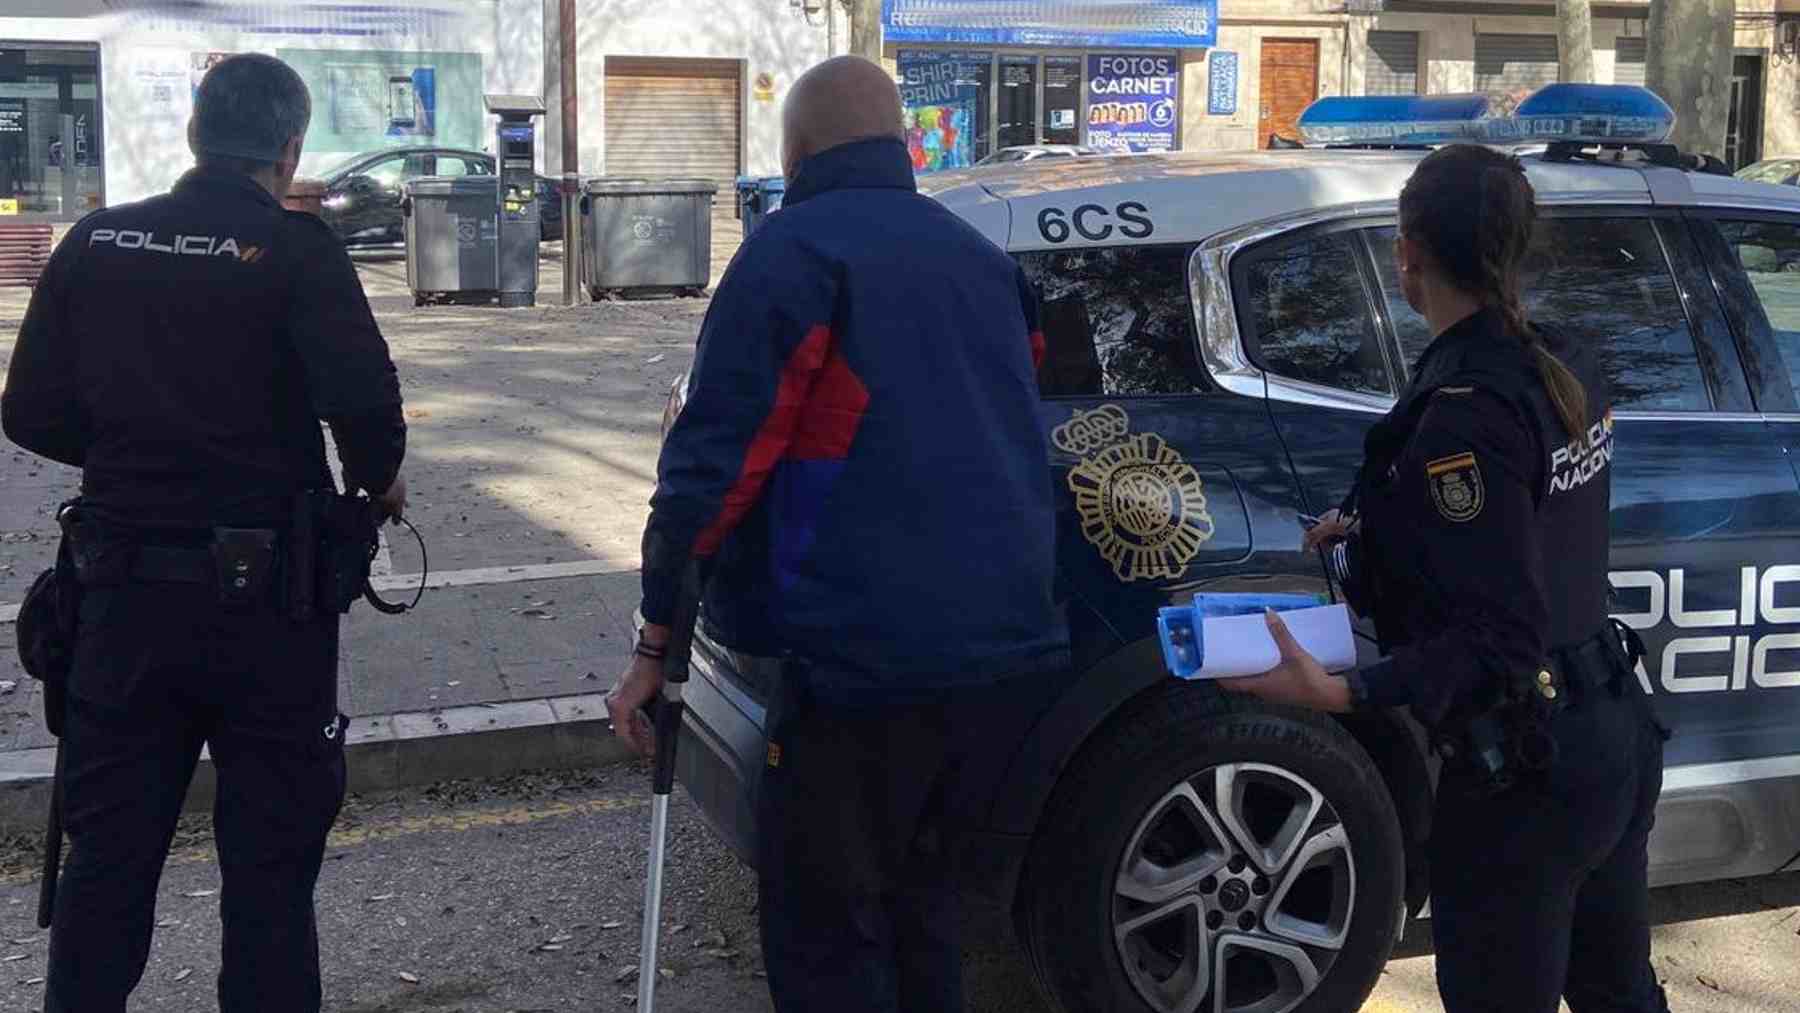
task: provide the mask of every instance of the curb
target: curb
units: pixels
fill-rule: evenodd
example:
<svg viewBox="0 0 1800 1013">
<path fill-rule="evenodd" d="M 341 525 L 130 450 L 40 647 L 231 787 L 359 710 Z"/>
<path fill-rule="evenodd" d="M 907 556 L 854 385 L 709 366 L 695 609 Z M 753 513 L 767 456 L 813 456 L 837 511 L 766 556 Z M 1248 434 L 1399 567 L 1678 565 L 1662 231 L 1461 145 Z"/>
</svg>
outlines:
<svg viewBox="0 0 1800 1013">
<path fill-rule="evenodd" d="M 599 766 L 630 760 L 632 753 L 611 732 L 602 693 L 353 717 L 344 735 L 349 792 L 379 792 L 451 779 L 494 777 L 535 769 L 564 769 Z M 0 755 L 0 834 L 41 835 L 48 812 L 55 748 L 39 748 Z M 184 806 L 185 813 L 210 809 L 216 788 L 209 754 L 203 753 Z"/>
</svg>

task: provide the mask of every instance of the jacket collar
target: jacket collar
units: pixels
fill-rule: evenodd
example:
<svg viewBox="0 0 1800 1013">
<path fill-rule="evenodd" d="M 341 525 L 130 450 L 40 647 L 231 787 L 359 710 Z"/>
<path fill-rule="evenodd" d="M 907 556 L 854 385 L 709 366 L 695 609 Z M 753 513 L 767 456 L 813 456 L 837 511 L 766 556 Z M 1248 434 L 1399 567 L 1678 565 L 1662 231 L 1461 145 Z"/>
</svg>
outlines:
<svg viewBox="0 0 1800 1013">
<path fill-rule="evenodd" d="M 197 189 L 201 189 L 248 198 L 270 207 L 279 208 L 282 204 L 263 186 L 244 174 L 197 167 L 188 171 L 179 179 L 174 188 L 176 192 Z"/>
<path fill-rule="evenodd" d="M 905 144 L 897 138 L 876 138 L 851 142 L 831 148 L 802 162 L 794 179 L 789 182 L 783 198 L 783 206 L 792 206 L 817 195 L 835 190 L 855 188 L 916 189 L 911 160 Z"/>
<path fill-rule="evenodd" d="M 1512 335 L 1501 313 L 1494 308 L 1482 308 L 1452 326 L 1436 337 L 1422 355 L 1415 371 L 1414 386 L 1430 375 L 1435 369 L 1452 368 L 1463 357 L 1460 353 L 1472 347 L 1495 346 L 1501 343 L 1518 344 L 1518 339 Z"/>
</svg>

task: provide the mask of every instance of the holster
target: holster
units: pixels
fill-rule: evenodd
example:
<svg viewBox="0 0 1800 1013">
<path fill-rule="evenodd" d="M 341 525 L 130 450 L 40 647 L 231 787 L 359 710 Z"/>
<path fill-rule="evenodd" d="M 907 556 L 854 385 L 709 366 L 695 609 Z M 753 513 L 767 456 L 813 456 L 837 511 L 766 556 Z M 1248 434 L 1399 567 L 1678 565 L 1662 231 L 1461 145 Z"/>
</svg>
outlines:
<svg viewBox="0 0 1800 1013">
<path fill-rule="evenodd" d="M 297 498 L 294 509 L 289 596 L 290 611 L 295 619 L 305 622 L 324 609 L 346 614 L 367 589 L 373 560 L 379 548 L 379 517 L 374 506 L 364 498 L 327 489 L 306 491 Z"/>
<path fill-rule="evenodd" d="M 44 684 L 44 721 L 51 735 L 61 738 L 68 683 L 73 668 L 82 592 L 76 564 L 75 518 L 80 508 L 77 500 L 60 505 L 57 517 L 63 531 L 54 565 L 37 576 L 23 598 L 15 623 L 18 651 L 23 671 Z"/>
</svg>

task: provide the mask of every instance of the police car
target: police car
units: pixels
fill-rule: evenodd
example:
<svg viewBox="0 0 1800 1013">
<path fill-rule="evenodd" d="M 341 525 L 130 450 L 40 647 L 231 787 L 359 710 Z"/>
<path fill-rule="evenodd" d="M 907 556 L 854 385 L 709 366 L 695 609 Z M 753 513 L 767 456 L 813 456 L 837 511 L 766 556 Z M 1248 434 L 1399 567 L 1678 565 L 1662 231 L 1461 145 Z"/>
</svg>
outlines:
<svg viewBox="0 0 1800 1013">
<path fill-rule="evenodd" d="M 1526 286 L 1531 311 L 1596 344 L 1615 395 L 1612 574 L 1617 616 L 1643 635 L 1650 653 L 1636 675 L 1674 731 L 1650 859 L 1656 884 L 1776 873 L 1800 859 L 1800 481 L 1790 449 L 1800 438 L 1800 192 L 1703 171 L 1662 141 L 1673 122 L 1666 106 L 1642 89 L 1552 85 L 1500 120 L 1478 98 L 1323 99 L 1302 119 L 1308 150 L 1064 160 L 930 177 L 926 189 L 1013 254 L 1040 291 L 1047 354 L 1040 380 L 1075 658 L 1054 703 L 1021 741 L 995 743 L 992 761 L 965 773 L 987 806 L 963 857 L 967 894 L 1006 913 L 1042 987 L 1065 1011 L 1351 1011 L 1368 995 L 1397 936 L 1426 903 L 1424 860 L 1434 765 L 1410 719 L 1390 713 L 1326 717 L 1279 713 L 1167 675 L 1154 633 L 1157 608 L 1201 590 L 1330 593 L 1319 557 L 1302 553 L 1300 516 L 1336 506 L 1353 481 L 1365 429 L 1390 406 L 1433 334 L 1402 298 L 1393 257 L 1397 194 L 1427 145 L 1463 139 L 1523 148 L 1542 214 Z M 724 649 L 701 630 L 690 687 L 679 777 L 724 840 L 753 861 L 753 795 L 764 755 L 763 705 L 775 664 Z"/>
</svg>

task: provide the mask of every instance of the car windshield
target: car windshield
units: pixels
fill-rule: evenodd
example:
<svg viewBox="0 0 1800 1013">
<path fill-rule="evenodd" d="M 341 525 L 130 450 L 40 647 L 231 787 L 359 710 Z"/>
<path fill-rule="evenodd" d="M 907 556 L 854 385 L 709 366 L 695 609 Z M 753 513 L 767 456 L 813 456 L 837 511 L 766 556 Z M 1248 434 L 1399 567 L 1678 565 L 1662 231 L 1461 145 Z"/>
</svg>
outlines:
<svg viewBox="0 0 1800 1013">
<path fill-rule="evenodd" d="M 369 157 L 370 152 L 362 152 L 340 158 L 320 170 L 309 175 L 321 179 L 330 179 L 344 173 L 353 166 Z"/>
<path fill-rule="evenodd" d="M 1792 160 L 1772 160 L 1753 165 L 1740 172 L 1740 178 L 1750 181 L 1768 183 L 1781 183 L 1796 172 L 1797 163 Z"/>
</svg>

